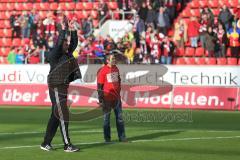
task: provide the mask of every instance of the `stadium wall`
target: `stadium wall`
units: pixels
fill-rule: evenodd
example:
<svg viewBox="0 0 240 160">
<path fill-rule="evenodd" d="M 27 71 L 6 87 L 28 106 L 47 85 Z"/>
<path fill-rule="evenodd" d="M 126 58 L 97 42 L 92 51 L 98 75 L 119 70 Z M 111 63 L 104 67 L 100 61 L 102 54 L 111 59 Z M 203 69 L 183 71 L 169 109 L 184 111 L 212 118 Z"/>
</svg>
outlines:
<svg viewBox="0 0 240 160">
<path fill-rule="evenodd" d="M 172 66 L 150 65 L 140 65 L 136 66 L 122 65 L 119 66 L 123 83 L 121 95 L 123 102 L 123 106 L 129 108 L 152 108 L 175 109 L 203 109 L 212 110 L 240 110 L 240 74 L 239 67 L 235 66 Z M 42 106 L 50 106 L 50 102 L 47 85 L 47 77 L 49 70 L 49 65 L 0 65 L 0 105 Z M 97 107 L 96 77 L 97 69 L 101 66 L 93 65 L 82 65 L 80 68 L 83 75 L 83 81 L 77 81 L 73 83 L 69 89 L 69 97 L 70 101 L 74 107 Z"/>
</svg>

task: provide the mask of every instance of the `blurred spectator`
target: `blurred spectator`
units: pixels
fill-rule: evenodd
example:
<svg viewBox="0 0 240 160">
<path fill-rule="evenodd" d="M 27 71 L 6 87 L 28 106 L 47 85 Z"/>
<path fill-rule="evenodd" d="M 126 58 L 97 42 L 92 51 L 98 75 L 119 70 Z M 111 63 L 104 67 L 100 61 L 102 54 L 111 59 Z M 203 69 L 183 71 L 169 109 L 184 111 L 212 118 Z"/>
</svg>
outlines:
<svg viewBox="0 0 240 160">
<path fill-rule="evenodd" d="M 50 12 L 46 15 L 48 16 L 43 20 L 43 24 L 45 28 L 45 33 L 47 36 L 51 36 L 51 35 L 55 34 L 56 29 L 56 25 L 54 17 L 52 12 Z"/>
<path fill-rule="evenodd" d="M 20 48 L 17 50 L 15 63 L 18 64 L 24 64 L 25 58 L 24 49 L 22 48 Z"/>
<path fill-rule="evenodd" d="M 175 24 L 174 31 L 174 35 L 173 40 L 177 42 L 177 47 L 180 48 L 184 48 L 185 41 L 186 43 L 187 41 L 187 26 L 183 19 L 179 19 Z"/>
<path fill-rule="evenodd" d="M 213 13 L 209 7 L 205 6 L 202 10 L 201 8 L 201 12 L 200 16 L 203 17 L 204 15 L 204 21 L 207 21 L 207 25 L 211 25 L 210 26 L 212 25 L 214 21 L 214 17 Z"/>
<path fill-rule="evenodd" d="M 10 17 L 10 23 L 12 31 L 12 35 L 11 37 L 12 39 L 16 37 L 16 38 L 20 38 L 21 32 L 21 28 L 20 23 L 19 16 L 16 12 L 15 9 Z"/>
<path fill-rule="evenodd" d="M 239 41 L 240 37 L 240 31 L 237 27 L 235 22 L 233 22 L 232 26 L 233 27 L 228 30 L 228 32 L 227 37 L 228 35 L 229 41 L 229 45 L 231 49 L 231 55 L 234 57 L 238 57 L 239 55 L 240 39 Z"/>
<path fill-rule="evenodd" d="M 108 13 L 109 9 L 107 4 L 108 3 L 104 2 L 104 0 L 100 0 L 98 10 L 98 14 L 99 16 L 98 17 L 100 22 L 106 15 L 107 17 Z"/>
<path fill-rule="evenodd" d="M 170 23 L 172 24 L 174 19 L 175 19 L 176 15 L 177 4 L 177 0 L 165 0 L 165 5 L 167 8 L 167 10 L 169 14 Z"/>
<path fill-rule="evenodd" d="M 141 19 L 145 22 L 147 18 L 148 10 L 147 6 L 145 2 L 142 2 L 142 4 L 138 12 L 138 14 L 140 18 Z"/>
<path fill-rule="evenodd" d="M 170 64 L 172 63 L 172 59 L 174 55 L 175 50 L 175 46 L 173 42 L 166 36 L 163 40 L 163 43 L 161 45 L 161 64 Z"/>
<path fill-rule="evenodd" d="M 29 38 L 30 36 L 30 25 L 29 21 L 30 23 L 29 18 L 29 16 L 27 12 L 25 11 L 23 12 L 22 13 L 22 14 L 19 19 L 20 20 L 20 24 L 22 32 L 22 38 Z"/>
<path fill-rule="evenodd" d="M 222 5 L 224 6 L 222 7 L 218 17 L 219 22 L 223 24 L 225 29 L 227 30 L 229 29 L 229 25 L 233 17 L 232 14 L 229 9 L 226 5 Z"/>
<path fill-rule="evenodd" d="M 187 31 L 188 39 L 190 40 L 191 46 L 192 47 L 196 48 L 198 47 L 198 43 L 199 33 L 200 26 L 199 22 L 198 22 L 196 17 L 191 17 L 189 22 L 188 24 Z"/>
<path fill-rule="evenodd" d="M 127 43 L 126 45 L 126 49 L 124 53 L 124 54 L 127 58 L 127 62 L 128 64 L 132 64 L 134 59 L 134 49 L 131 43 Z"/>
<path fill-rule="evenodd" d="M 28 63 L 31 64 L 39 64 L 40 63 L 39 52 L 40 51 L 39 48 L 35 48 L 37 49 L 33 49 L 29 52 L 28 59 Z"/>
<path fill-rule="evenodd" d="M 217 33 L 217 38 L 218 36 L 217 44 L 219 48 L 217 55 L 218 53 L 218 57 L 225 57 L 226 53 L 227 46 L 228 44 L 228 40 L 226 32 L 224 29 L 223 25 L 220 23 L 218 24 Z"/>
<path fill-rule="evenodd" d="M 157 16 L 157 24 L 158 30 L 159 32 L 165 34 L 163 35 L 167 35 L 168 29 L 170 26 L 170 19 L 168 14 L 164 8 L 162 7 L 160 7 L 159 12 Z"/>
<path fill-rule="evenodd" d="M 36 37 L 37 35 L 37 31 L 38 23 L 40 20 L 39 14 L 37 13 L 35 9 L 33 9 L 29 15 L 29 19 L 30 29 L 30 35 L 32 35 L 32 37 Z"/>
<path fill-rule="evenodd" d="M 134 28 L 135 32 L 134 31 L 134 36 L 136 40 L 137 47 L 140 47 L 140 36 L 144 31 L 145 33 L 145 25 L 143 20 L 139 18 L 141 17 L 137 16 L 134 24 Z"/>
<path fill-rule="evenodd" d="M 8 52 L 7 60 L 9 64 L 15 64 L 16 62 L 16 48 L 15 47 L 11 47 L 11 49 L 9 53 Z"/>
<path fill-rule="evenodd" d="M 143 59 L 143 54 L 142 56 L 141 49 L 140 48 L 136 48 L 133 60 L 133 64 L 138 64 L 142 63 Z"/>
<path fill-rule="evenodd" d="M 200 26 L 199 30 L 200 36 L 200 40 L 202 48 L 206 49 L 206 41 L 207 27 L 208 26 L 207 15 L 205 14 L 203 14 L 201 18 L 202 18 L 200 22 Z"/>
<path fill-rule="evenodd" d="M 87 19 L 83 19 L 82 26 L 83 33 L 85 38 L 89 37 L 93 32 L 93 22 L 91 16 L 87 16 L 89 17 Z"/>
<path fill-rule="evenodd" d="M 154 11 L 151 5 L 148 5 L 148 10 L 146 19 L 146 23 L 149 27 L 150 24 L 152 27 L 155 27 L 155 23 L 154 25 L 156 17 L 156 14 L 155 9 Z"/>
<path fill-rule="evenodd" d="M 206 48 L 208 57 L 213 57 L 215 52 L 215 47 L 217 39 L 217 38 L 214 34 L 213 29 L 212 27 L 208 27 L 206 37 Z"/>
</svg>

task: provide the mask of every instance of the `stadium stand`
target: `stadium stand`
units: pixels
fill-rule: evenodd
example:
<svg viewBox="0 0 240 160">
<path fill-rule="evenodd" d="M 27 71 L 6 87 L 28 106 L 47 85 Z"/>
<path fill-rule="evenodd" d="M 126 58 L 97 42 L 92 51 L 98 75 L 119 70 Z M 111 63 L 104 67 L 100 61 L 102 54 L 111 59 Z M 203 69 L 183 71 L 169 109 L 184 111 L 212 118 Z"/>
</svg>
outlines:
<svg viewBox="0 0 240 160">
<path fill-rule="evenodd" d="M 176 31 L 176 25 L 179 20 L 183 19 L 185 24 L 187 24 L 189 30 L 192 17 L 196 17 L 199 24 L 198 37 L 201 36 L 197 43 L 197 47 L 192 47 L 191 37 L 188 37 L 184 42 L 184 47 L 179 47 L 178 42 L 174 41 L 175 47 L 174 54 L 168 54 L 168 56 L 173 56 L 173 64 L 180 65 L 188 64 L 195 65 L 234 65 L 239 64 L 238 56 L 240 53 L 236 54 L 233 54 L 234 50 L 233 46 L 228 45 L 222 48 L 222 37 L 218 37 L 220 31 L 216 24 L 219 24 L 219 15 L 221 14 L 223 6 L 228 7 L 233 18 L 227 23 L 231 26 L 232 22 L 238 23 L 240 12 L 238 0 L 194 0 L 190 1 L 186 1 L 186 4 L 177 3 L 176 8 L 178 12 L 177 16 L 173 18 L 173 25 L 172 23 L 164 38 L 157 35 L 157 39 L 160 44 L 158 56 L 165 54 L 166 50 L 170 47 L 166 46 L 171 42 Z M 51 15 L 56 15 L 60 10 L 70 18 L 76 17 L 81 25 L 85 19 L 92 18 L 92 25 L 97 28 L 101 17 L 98 9 L 101 3 L 100 1 L 88 2 L 89 1 L 74 2 L 71 0 L 61 0 L 58 2 L 54 2 L 54 0 L 50 0 L 47 2 L 41 2 L 41 0 L 35 0 L 35 2 L 31 2 L 28 0 L 0 0 L 0 51 L 1 63 L 5 63 L 5 60 L 12 46 L 17 48 L 22 47 L 27 43 L 21 38 L 30 38 L 29 46 L 32 42 L 31 39 L 33 33 L 24 37 L 12 37 L 12 31 L 10 18 L 14 10 L 17 14 L 30 13 L 34 10 L 34 14 L 38 13 L 40 21 L 43 21 L 50 16 L 55 22 L 56 18 Z M 147 31 L 145 32 L 145 44 L 148 49 L 149 56 L 142 55 L 142 62 L 147 62 L 152 63 L 151 60 L 144 60 L 144 58 L 148 58 L 152 56 L 153 44 L 147 40 Z M 214 35 L 207 36 L 207 39 L 202 39 L 204 34 L 208 34 L 206 30 L 209 25 L 205 26 L 204 15 L 213 16 L 210 22 L 208 18 L 206 23 L 211 23 Z M 104 1 L 107 5 L 108 10 L 113 12 L 121 9 L 118 5 L 117 1 Z M 208 57 L 207 51 L 212 47 L 210 43 L 207 43 L 209 38 L 215 41 L 213 45 L 214 51 L 213 57 Z M 227 36 L 228 41 L 231 41 L 231 34 L 229 30 L 225 28 L 225 33 L 228 33 Z M 137 10 L 140 18 L 144 18 L 143 12 L 139 13 L 141 9 L 140 5 Z M 55 37 L 48 36 L 47 43 L 51 43 Z M 132 43 L 140 48 L 144 48 L 144 46 L 137 44 L 141 42 L 134 43 L 129 41 L 128 43 Z M 95 52 L 94 47 L 88 46 L 93 54 Z M 166 4 L 165 8 L 171 8 L 173 4 Z M 48 26 L 49 33 L 55 30 L 51 30 L 51 26 Z M 37 23 L 37 27 L 47 27 Z M 184 36 L 180 33 L 180 42 Z M 103 48 L 111 48 L 111 45 L 106 46 Z M 237 47 L 239 52 L 240 43 Z M 165 37 L 169 38 L 164 42 Z M 215 50 L 218 44 L 218 51 Z M 184 34 L 187 29 L 183 29 Z M 84 39 L 89 39 L 84 35 Z M 146 4 L 150 4 L 148 0 Z M 18 32 L 22 32 L 21 28 Z M 140 58 L 132 58 L 136 60 Z M 171 14 L 168 15 L 171 19 Z M 147 24 L 146 29 L 149 27 Z M 209 12 L 205 10 L 211 10 Z M 180 31 L 182 29 L 180 25 Z M 236 47 L 234 48 L 236 53 Z"/>
</svg>

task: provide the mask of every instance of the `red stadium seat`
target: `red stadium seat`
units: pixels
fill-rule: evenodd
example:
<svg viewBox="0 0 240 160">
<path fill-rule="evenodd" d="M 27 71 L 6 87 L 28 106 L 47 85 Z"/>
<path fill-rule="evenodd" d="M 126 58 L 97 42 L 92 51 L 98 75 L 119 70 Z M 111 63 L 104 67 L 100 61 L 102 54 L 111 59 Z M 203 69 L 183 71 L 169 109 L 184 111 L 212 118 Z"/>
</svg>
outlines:
<svg viewBox="0 0 240 160">
<path fill-rule="evenodd" d="M 195 59 L 196 58 L 190 57 L 189 58 L 185 58 L 186 64 L 189 65 L 195 65 L 196 64 Z"/>
<path fill-rule="evenodd" d="M 20 38 L 17 38 L 13 39 L 13 46 L 21 46 L 21 39 Z"/>
<path fill-rule="evenodd" d="M 24 10 L 28 10 L 29 11 L 33 9 L 33 4 L 31 3 L 23 3 L 23 6 Z"/>
<path fill-rule="evenodd" d="M 205 58 L 206 64 L 209 65 L 216 65 L 217 63 L 216 58 L 212 58 L 214 57 L 210 58 Z"/>
<path fill-rule="evenodd" d="M 196 64 L 201 65 L 205 65 L 206 64 L 205 59 L 206 58 L 195 58 L 195 60 Z"/>
<path fill-rule="evenodd" d="M 69 10 L 74 10 L 76 6 L 76 3 L 72 2 L 67 3 L 65 4 L 68 11 Z"/>
<path fill-rule="evenodd" d="M 176 61 L 176 65 L 185 65 L 186 64 L 185 59 L 186 58 L 177 58 Z"/>
<path fill-rule="evenodd" d="M 93 3 L 91 2 L 85 2 L 81 5 L 83 5 L 83 9 L 88 10 L 93 10 L 94 8 L 93 7 Z"/>
<path fill-rule="evenodd" d="M 54 2 L 55 3 L 50 3 L 50 10 L 57 10 L 58 8 L 58 3 Z"/>
<path fill-rule="evenodd" d="M 221 6 L 225 5 L 230 6 L 229 0 L 220 0 L 219 2 L 219 6 Z"/>
<path fill-rule="evenodd" d="M 91 13 L 91 15 L 93 19 L 97 19 L 98 17 L 98 11 L 94 10 L 92 10 Z"/>
<path fill-rule="evenodd" d="M 11 37 L 12 33 L 12 30 L 10 29 L 6 29 L 6 27 L 3 31 L 4 35 L 4 37 Z"/>
<path fill-rule="evenodd" d="M 238 0 L 229 0 L 229 2 L 230 6 L 237 7 L 239 4 Z"/>
<path fill-rule="evenodd" d="M 63 2 L 61 3 L 59 3 L 58 9 L 61 10 L 65 11 L 69 9 L 67 8 L 66 4 L 68 3 Z"/>
<path fill-rule="evenodd" d="M 226 56 L 228 57 L 232 57 L 231 53 L 231 49 L 229 48 L 228 47 L 227 51 L 226 55 L 227 54 Z"/>
<path fill-rule="evenodd" d="M 191 8 L 198 8 L 199 10 L 200 5 L 198 0 L 194 0 L 190 3 L 189 4 Z"/>
<path fill-rule="evenodd" d="M 4 10 L 8 10 L 11 11 L 15 9 L 15 5 L 14 5 L 11 3 L 6 3 L 6 7 L 5 5 L 6 9 L 5 7 Z"/>
<path fill-rule="evenodd" d="M 238 60 L 238 65 L 240 65 L 240 57 Z"/>
<path fill-rule="evenodd" d="M 95 9 L 99 7 L 99 2 L 94 2 L 93 5 L 94 10 Z"/>
<path fill-rule="evenodd" d="M 182 11 L 183 12 L 179 14 L 183 17 L 191 17 L 192 16 L 192 12 L 191 14 L 190 9 L 185 9 Z"/>
<path fill-rule="evenodd" d="M 208 0 L 203 0 L 199 1 L 199 6 L 202 8 L 208 6 Z"/>
<path fill-rule="evenodd" d="M 190 11 L 192 16 L 200 17 L 200 10 L 198 9 L 191 9 Z"/>
<path fill-rule="evenodd" d="M 201 47 L 197 47 L 199 48 L 196 48 L 195 56 L 200 57 L 204 56 L 205 54 L 205 49 Z"/>
<path fill-rule="evenodd" d="M 184 48 L 177 48 L 176 56 L 184 56 L 185 50 Z"/>
<path fill-rule="evenodd" d="M 208 2 L 208 6 L 211 8 L 218 8 L 219 6 L 218 0 L 209 0 Z"/>
<path fill-rule="evenodd" d="M 97 20 L 93 20 L 93 25 L 96 29 L 98 27 L 99 21 Z"/>
<path fill-rule="evenodd" d="M 234 57 L 230 58 L 227 58 L 227 64 L 230 65 L 237 65 L 238 63 L 238 62 L 237 58 L 232 58 Z"/>
<path fill-rule="evenodd" d="M 15 3 L 14 5 L 15 9 L 19 11 L 23 11 L 24 10 L 23 3 Z"/>
<path fill-rule="evenodd" d="M 227 59 L 225 58 L 217 58 L 217 65 L 226 65 L 227 63 Z"/>
<path fill-rule="evenodd" d="M 0 48 L 0 56 L 7 56 L 9 54 L 10 50 L 10 48 L 8 47 L 4 47 Z"/>
<path fill-rule="evenodd" d="M 220 14 L 220 10 L 218 9 L 212 9 L 212 11 L 214 15 L 214 16 L 218 16 Z"/>
<path fill-rule="evenodd" d="M 40 10 L 49 10 L 50 6 L 50 3 L 40 3 Z"/>
<path fill-rule="evenodd" d="M 83 10 L 84 9 L 83 4 L 84 3 L 80 2 L 76 4 L 76 10 Z"/>
<path fill-rule="evenodd" d="M 8 47 L 12 46 L 12 42 L 10 38 L 2 38 L 1 40 L 0 38 L 1 44 L 0 46 L 7 47 Z"/>
<path fill-rule="evenodd" d="M 3 29 L 0 29 L 0 37 L 4 37 L 5 36 L 4 33 Z M 0 21 L 0 23 L 1 23 L 1 22 Z"/>
<path fill-rule="evenodd" d="M 117 2 L 109 2 L 108 5 L 109 8 L 113 10 L 117 9 L 118 7 L 118 6 Z"/>
<path fill-rule="evenodd" d="M 195 55 L 195 48 L 187 47 L 185 51 L 185 56 L 190 56 L 191 57 Z"/>
</svg>

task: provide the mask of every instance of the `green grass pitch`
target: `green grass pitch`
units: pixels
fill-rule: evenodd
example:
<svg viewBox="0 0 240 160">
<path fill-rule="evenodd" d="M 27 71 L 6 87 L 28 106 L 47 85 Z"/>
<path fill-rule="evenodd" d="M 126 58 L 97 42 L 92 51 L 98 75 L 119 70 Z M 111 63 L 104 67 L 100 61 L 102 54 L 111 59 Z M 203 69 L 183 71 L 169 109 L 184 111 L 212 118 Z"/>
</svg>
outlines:
<svg viewBox="0 0 240 160">
<path fill-rule="evenodd" d="M 238 160 L 240 156 L 240 112 L 216 111 L 193 111 L 171 110 L 135 110 L 124 109 L 124 113 L 126 120 L 126 134 L 130 143 L 121 143 L 117 142 L 117 135 L 113 113 L 111 122 L 112 128 L 112 138 L 114 143 L 107 144 L 103 143 L 102 126 L 102 117 L 90 121 L 84 122 L 71 122 L 70 127 L 70 134 L 72 142 L 81 148 L 81 151 L 76 153 L 66 153 L 63 151 L 61 138 L 59 130 L 52 143 L 56 150 L 52 152 L 45 152 L 39 149 L 39 145 L 43 139 L 44 133 L 50 112 L 50 108 L 38 107 L 6 107 L 0 107 L 0 159 L 3 160 L 60 160 L 162 160 L 204 160 L 208 159 L 213 160 L 226 160 L 224 159 Z M 74 112 L 81 112 L 87 109 L 73 109 Z M 175 118 L 180 115 L 180 118 Z M 147 115 L 148 118 L 144 119 Z"/>
</svg>

